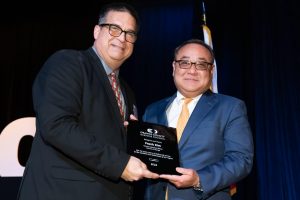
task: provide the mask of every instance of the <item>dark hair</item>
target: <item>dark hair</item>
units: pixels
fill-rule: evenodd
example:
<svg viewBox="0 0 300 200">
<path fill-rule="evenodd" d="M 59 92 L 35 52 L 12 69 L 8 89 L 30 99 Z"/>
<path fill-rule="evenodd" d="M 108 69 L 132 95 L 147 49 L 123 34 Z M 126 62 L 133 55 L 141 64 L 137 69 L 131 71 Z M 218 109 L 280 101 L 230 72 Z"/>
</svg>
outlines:
<svg viewBox="0 0 300 200">
<path fill-rule="evenodd" d="M 210 52 L 212 60 L 211 62 L 213 63 L 215 58 L 214 55 L 213 49 L 207 44 L 203 41 L 199 39 L 190 39 L 186 41 L 185 41 L 177 47 L 176 48 L 174 52 L 174 58 L 175 60 L 179 50 L 184 46 L 188 44 L 198 44 L 204 47 Z"/>
<path fill-rule="evenodd" d="M 102 7 L 99 12 L 98 24 L 105 23 L 105 19 L 108 13 L 108 12 L 113 11 L 127 12 L 134 17 L 134 18 L 136 22 L 136 31 L 138 32 L 140 26 L 139 23 L 139 17 L 137 11 L 130 5 L 126 3 L 122 2 L 117 2 L 113 3 L 107 4 Z"/>
</svg>

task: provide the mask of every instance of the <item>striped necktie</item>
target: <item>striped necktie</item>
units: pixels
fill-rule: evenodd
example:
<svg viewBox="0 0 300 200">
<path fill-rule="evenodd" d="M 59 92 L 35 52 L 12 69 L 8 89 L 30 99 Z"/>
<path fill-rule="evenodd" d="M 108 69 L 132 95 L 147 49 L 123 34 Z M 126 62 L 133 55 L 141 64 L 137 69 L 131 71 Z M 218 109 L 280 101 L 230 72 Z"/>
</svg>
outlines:
<svg viewBox="0 0 300 200">
<path fill-rule="evenodd" d="M 122 117 L 123 120 L 124 118 L 124 111 L 122 102 L 121 97 L 121 90 L 119 85 L 117 81 L 116 73 L 114 72 L 113 72 L 109 74 L 109 76 L 111 80 L 111 85 L 113 90 L 116 97 L 117 102 L 120 112 L 120 113 Z"/>
</svg>

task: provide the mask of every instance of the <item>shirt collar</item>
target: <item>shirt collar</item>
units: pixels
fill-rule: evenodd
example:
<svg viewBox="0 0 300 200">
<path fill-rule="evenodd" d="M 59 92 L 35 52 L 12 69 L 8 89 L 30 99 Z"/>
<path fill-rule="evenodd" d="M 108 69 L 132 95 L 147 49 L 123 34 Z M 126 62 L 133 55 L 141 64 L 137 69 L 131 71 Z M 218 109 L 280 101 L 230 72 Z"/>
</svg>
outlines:
<svg viewBox="0 0 300 200">
<path fill-rule="evenodd" d="M 105 62 L 100 55 L 99 55 L 94 46 L 92 48 L 100 60 L 107 75 L 111 74 L 113 71 Z M 117 70 L 114 71 L 114 73 L 115 71 L 117 78 L 119 74 L 119 70 Z"/>
<path fill-rule="evenodd" d="M 178 105 L 182 102 L 180 101 L 185 98 L 179 91 L 177 91 L 177 95 L 175 101 Z M 203 94 L 201 94 L 197 96 L 192 98 L 193 99 L 192 102 L 198 102 L 198 101 L 202 95 Z"/>
</svg>

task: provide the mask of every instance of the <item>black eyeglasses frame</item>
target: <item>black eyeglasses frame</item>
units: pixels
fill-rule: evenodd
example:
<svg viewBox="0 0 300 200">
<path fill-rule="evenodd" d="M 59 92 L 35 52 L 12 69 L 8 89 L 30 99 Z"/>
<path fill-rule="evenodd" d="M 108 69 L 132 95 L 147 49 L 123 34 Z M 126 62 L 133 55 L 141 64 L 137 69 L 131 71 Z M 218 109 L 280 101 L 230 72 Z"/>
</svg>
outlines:
<svg viewBox="0 0 300 200">
<path fill-rule="evenodd" d="M 101 27 L 103 27 L 108 26 L 109 34 L 114 37 L 119 37 L 124 31 L 125 35 L 125 40 L 130 43 L 135 43 L 135 42 L 137 39 L 137 33 L 133 31 L 126 31 L 122 29 L 119 25 L 107 23 L 103 23 L 98 25 Z M 118 30 L 118 32 L 113 32 L 117 30 Z M 116 30 L 111 30 L 114 29 Z"/>
<path fill-rule="evenodd" d="M 174 60 L 175 63 L 178 63 L 179 68 L 184 69 L 189 69 L 194 65 L 196 70 L 208 70 L 212 65 L 213 67 L 213 63 L 208 62 L 204 61 L 192 62 L 188 60 Z M 205 66 L 206 67 L 201 67 L 201 66 Z M 183 65 L 186 64 L 187 66 Z M 185 62 L 187 63 L 182 63 Z"/>
</svg>

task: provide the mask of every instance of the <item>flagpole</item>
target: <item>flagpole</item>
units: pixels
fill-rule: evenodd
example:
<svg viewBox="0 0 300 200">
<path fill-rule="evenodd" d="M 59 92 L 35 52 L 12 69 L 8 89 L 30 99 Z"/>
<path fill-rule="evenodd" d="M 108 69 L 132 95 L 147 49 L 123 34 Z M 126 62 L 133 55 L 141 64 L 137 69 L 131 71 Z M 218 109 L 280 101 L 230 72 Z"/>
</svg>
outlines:
<svg viewBox="0 0 300 200">
<path fill-rule="evenodd" d="M 206 27 L 206 16 L 205 5 L 204 0 L 202 2 L 202 25 L 205 25 Z"/>
</svg>

